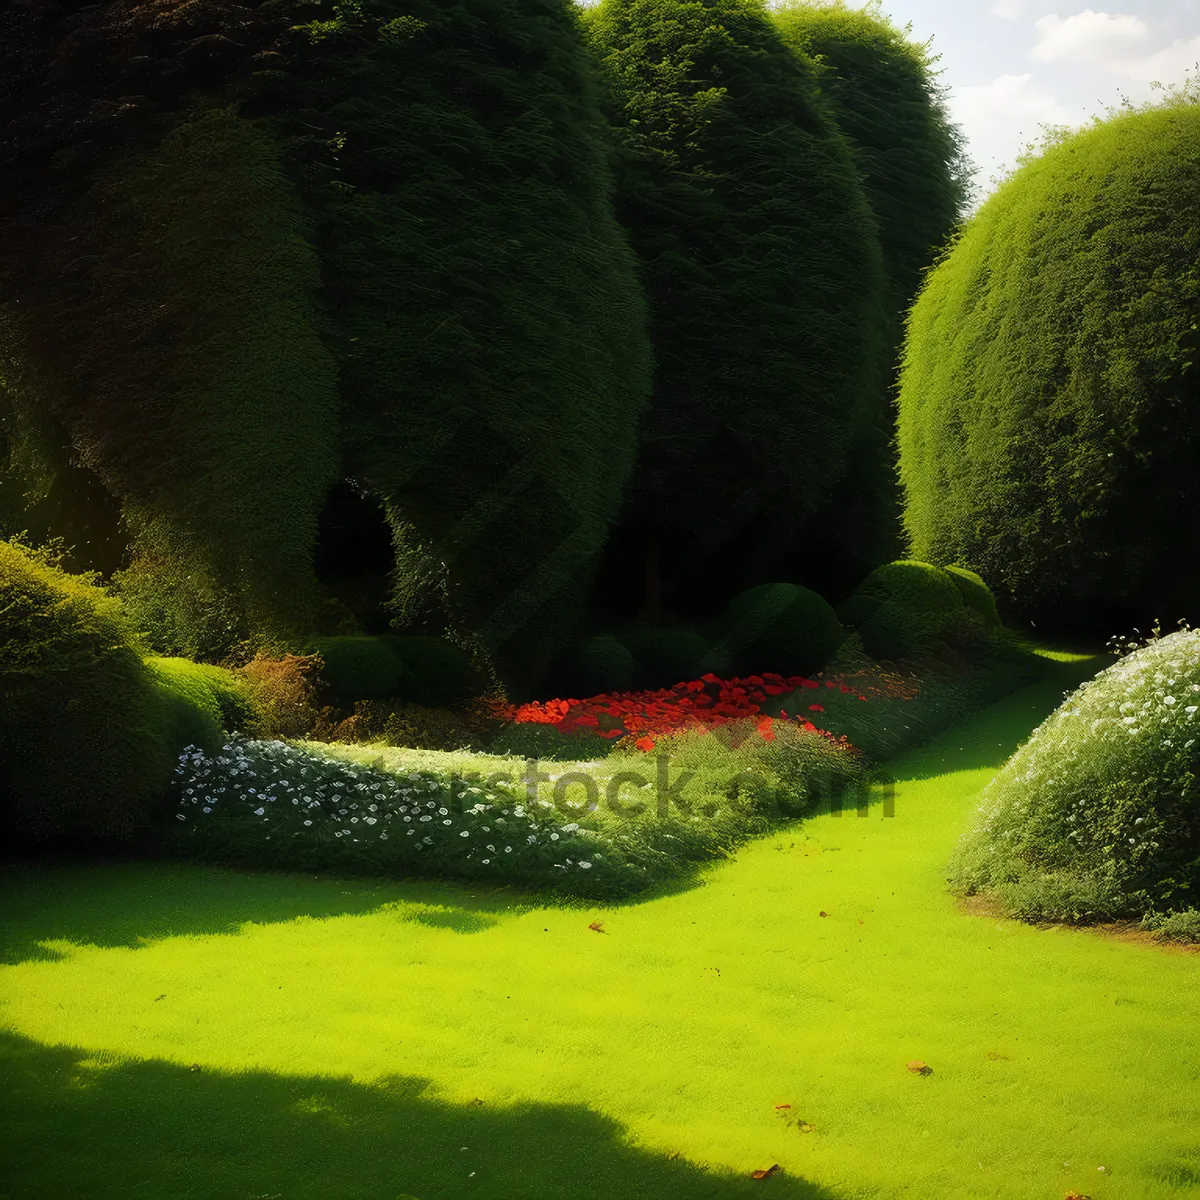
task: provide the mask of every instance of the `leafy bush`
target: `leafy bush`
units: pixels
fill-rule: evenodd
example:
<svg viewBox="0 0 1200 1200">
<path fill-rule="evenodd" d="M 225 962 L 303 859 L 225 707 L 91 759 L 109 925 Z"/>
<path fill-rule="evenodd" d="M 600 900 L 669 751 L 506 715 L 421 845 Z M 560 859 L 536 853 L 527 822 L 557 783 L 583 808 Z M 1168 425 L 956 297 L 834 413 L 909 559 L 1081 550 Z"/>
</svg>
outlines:
<svg viewBox="0 0 1200 1200">
<path fill-rule="evenodd" d="M 682 629 L 642 630 L 620 634 L 620 640 L 632 654 L 637 666 L 638 683 L 643 686 L 667 686 L 695 677 L 699 672 L 700 664 L 709 650 L 708 644 L 702 635 L 694 631 Z"/>
<path fill-rule="evenodd" d="M 1200 943 L 1200 910 L 1191 908 L 1186 910 L 1166 914 L 1152 913 L 1143 918 L 1141 927 L 1154 933 L 1155 937 L 1164 941 L 1191 943 Z"/>
<path fill-rule="evenodd" d="M 254 710 L 254 718 L 248 729 L 254 736 L 262 738 L 301 737 L 309 733 L 317 723 L 320 711 L 317 699 L 317 683 L 322 664 L 320 655 L 287 655 L 277 659 L 261 653 L 238 669 L 237 673 L 246 684 Z"/>
<path fill-rule="evenodd" d="M 170 715 L 168 738 L 171 746 L 176 747 L 192 744 L 214 750 L 222 744 L 226 731 L 240 731 L 255 727 L 258 717 L 250 689 L 235 673 L 216 666 L 195 663 L 183 658 L 152 658 L 145 659 L 147 665 L 155 674 Z"/>
<path fill-rule="evenodd" d="M 351 716 L 338 718 L 329 709 L 307 735 L 311 740 L 334 743 L 371 743 L 442 751 L 483 747 L 497 730 L 499 721 L 479 705 L 434 708 L 405 701 L 363 701 L 356 704 Z"/>
<path fill-rule="evenodd" d="M 86 577 L 67 575 L 46 556 L 12 543 L 0 542 L 0 782 L 4 795 L 4 820 L 12 830 L 41 837 L 77 830 L 122 837 L 132 836 L 147 820 L 169 781 L 172 765 L 188 733 L 219 742 L 219 718 L 226 704 L 232 712 L 240 703 L 224 674 L 186 665 L 143 662 L 137 635 L 117 600 Z"/>
<path fill-rule="evenodd" d="M 585 639 L 566 657 L 556 673 L 556 681 L 565 692 L 573 695 L 588 696 L 609 692 L 628 690 L 634 686 L 638 667 L 630 650 L 612 634 L 604 634 Z"/>
<path fill-rule="evenodd" d="M 815 535 L 843 552 L 848 582 L 904 550 L 898 535 L 902 504 L 894 467 L 896 365 L 904 332 L 904 318 L 919 287 L 922 273 L 933 264 L 967 207 L 971 167 L 965 157 L 963 132 L 949 121 L 945 88 L 939 84 L 929 44 L 916 41 L 908 29 L 899 29 L 873 5 L 862 7 L 802 0 L 776 0 L 767 8 L 770 18 L 788 44 L 819 63 L 818 83 L 842 134 L 850 146 L 879 235 L 888 286 L 884 317 L 888 336 L 883 367 L 874 392 L 870 423 L 865 423 L 851 452 L 846 474 L 831 494 L 828 515 Z M 807 566 L 821 549 L 807 539 L 802 549 Z"/>
<path fill-rule="evenodd" d="M 480 694 L 488 684 L 484 675 L 474 667 L 468 654 L 463 648 L 443 638 L 389 635 L 381 639 L 397 658 L 404 670 L 400 693 L 407 699 L 427 706 L 448 705 Z"/>
<path fill-rule="evenodd" d="M 944 569 L 924 562 L 901 560 L 880 567 L 870 573 L 855 592 L 838 610 L 841 619 L 858 633 L 866 650 L 878 660 L 922 658 L 932 653 L 941 645 L 967 646 L 980 639 L 984 620 L 964 605 L 962 593 L 954 577 Z"/>
<path fill-rule="evenodd" d="M 775 672 L 785 675 L 804 675 L 816 673 L 830 661 L 842 638 L 842 627 L 836 613 L 821 596 L 811 590 L 788 583 L 774 583 L 759 586 L 742 593 L 731 601 L 724 616 L 722 641 L 714 650 L 724 649 L 729 654 L 729 667 L 736 674 L 743 676 L 765 672 Z"/>
<path fill-rule="evenodd" d="M 1200 872 L 1200 631 L 1184 631 L 1151 641 L 1077 689 L 1010 760 L 987 788 L 976 824 L 961 841 L 951 868 L 951 880 L 959 890 L 992 894 L 1013 914 L 1024 918 L 1072 921 L 1121 918 L 1196 907 Z"/>
<path fill-rule="evenodd" d="M 378 874 L 432 874 L 549 887 L 566 894 L 614 898 L 643 892 L 720 857 L 776 820 L 803 815 L 845 790 L 870 783 L 854 756 L 816 736 L 795 730 L 772 742 L 759 737 L 754 721 L 722 738 L 693 732 L 672 738 L 664 777 L 665 749 L 653 757 L 628 746 L 603 763 L 561 763 L 562 770 L 522 779 L 529 764 L 503 756 L 302 745 L 234 739 L 217 755 L 189 747 L 177 766 L 174 815 L 164 818 L 163 841 L 174 852 L 215 861 L 276 868 Z"/>
<path fill-rule="evenodd" d="M 321 676 L 328 689 L 329 698 L 336 704 L 350 708 L 358 700 L 383 700 L 397 695 L 406 684 L 411 688 L 417 685 L 383 637 L 360 635 L 315 638 L 306 647 L 310 653 L 319 655 L 322 661 Z"/>
<path fill-rule="evenodd" d="M 899 448 L 909 552 L 916 558 L 966 564 L 982 573 L 1023 615 L 1089 629 L 1147 623 L 1156 616 L 1191 615 L 1200 578 L 1193 549 L 1200 537 L 1196 463 L 1200 448 L 1200 231 L 1195 214 L 1200 182 L 1200 92 L 1120 115 L 1062 137 L 1017 170 L 977 212 L 945 258 L 931 272 L 910 314 L 899 393 Z"/>
<path fill-rule="evenodd" d="M 666 601 L 700 577 L 709 586 L 729 578 L 706 569 L 716 552 L 736 541 L 753 547 L 758 562 L 772 562 L 817 529 L 850 450 L 877 403 L 884 277 L 878 234 L 854 160 L 820 92 L 814 62 L 787 46 L 762 5 L 751 0 L 603 0 L 582 10 L 584 24 L 607 78 L 612 119 L 622 140 L 617 162 L 617 210 L 643 268 L 656 361 L 651 408 L 645 422 L 626 524 L 631 537 L 659 542 Z M 744 585 L 735 578 L 722 598 Z"/>
<path fill-rule="evenodd" d="M 981 577 L 976 573 L 959 566 L 946 566 L 945 570 L 951 577 L 958 588 L 964 605 L 979 614 L 987 627 L 999 627 L 1001 623 L 994 595 Z"/>
<path fill-rule="evenodd" d="M 348 472 L 383 502 L 397 542 L 396 605 L 405 622 L 430 608 L 459 631 L 479 635 L 508 687 L 535 688 L 578 624 L 594 567 L 632 467 L 639 419 L 649 391 L 650 351 L 635 259 L 613 212 L 609 130 L 601 114 L 598 81 L 570 0 L 363 1 L 354 4 L 326 1 L 312 7 L 288 90 L 270 114 L 280 131 L 316 156 L 306 164 L 322 228 L 329 337 L 340 363 Z"/>
</svg>

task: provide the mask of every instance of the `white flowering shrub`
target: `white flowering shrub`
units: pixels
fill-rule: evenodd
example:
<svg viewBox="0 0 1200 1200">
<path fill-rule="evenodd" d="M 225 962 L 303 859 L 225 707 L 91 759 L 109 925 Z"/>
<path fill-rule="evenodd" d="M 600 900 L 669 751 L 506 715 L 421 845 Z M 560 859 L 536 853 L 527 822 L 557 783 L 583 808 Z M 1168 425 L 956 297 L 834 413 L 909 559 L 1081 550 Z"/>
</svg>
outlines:
<svg viewBox="0 0 1200 1200">
<path fill-rule="evenodd" d="M 574 822 L 560 823 L 554 815 L 529 810 L 511 791 L 417 770 L 399 777 L 339 758 L 323 756 L 282 742 L 234 738 L 216 755 L 191 746 L 180 757 L 173 787 L 173 815 L 168 820 L 168 842 L 190 857 L 265 867 L 336 870 L 351 874 L 420 873 L 511 881 L 548 882 L 586 894 L 628 888 L 637 867 L 625 861 L 608 862 L 593 833 Z M 584 878 L 576 885 L 569 876 Z"/>
<path fill-rule="evenodd" d="M 986 790 L 976 823 L 962 840 L 951 865 L 951 882 L 960 892 L 989 892 L 1014 914 L 1028 919 L 1081 920 L 1125 918 L 1190 909 L 1197 904 L 1200 882 L 1200 630 L 1183 630 L 1142 645 L 1071 694 L 1004 766 Z"/>
</svg>

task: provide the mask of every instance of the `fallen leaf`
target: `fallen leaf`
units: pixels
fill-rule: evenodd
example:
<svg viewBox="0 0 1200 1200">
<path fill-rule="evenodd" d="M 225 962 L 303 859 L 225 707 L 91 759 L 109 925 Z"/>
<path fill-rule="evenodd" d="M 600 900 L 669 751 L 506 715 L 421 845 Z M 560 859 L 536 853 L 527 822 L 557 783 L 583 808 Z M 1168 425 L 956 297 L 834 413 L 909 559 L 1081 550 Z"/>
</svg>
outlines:
<svg viewBox="0 0 1200 1200">
<path fill-rule="evenodd" d="M 790 1109 L 792 1106 L 788 1103 L 783 1103 L 775 1106 L 776 1110 L 786 1109 Z"/>
<path fill-rule="evenodd" d="M 907 1071 L 925 1076 L 932 1074 L 933 1070 L 930 1066 L 921 1060 L 912 1060 L 906 1064 Z"/>
<path fill-rule="evenodd" d="M 996 1051 L 988 1051 L 985 1056 L 992 1061 L 1008 1060 L 1008 1056 L 1002 1054 Z"/>
<path fill-rule="evenodd" d="M 805 1121 L 799 1121 L 798 1128 L 801 1133 L 807 1133 L 812 1132 L 816 1129 L 812 1124 Z"/>
<path fill-rule="evenodd" d="M 780 1165 L 776 1163 L 767 1168 L 756 1170 L 752 1173 L 752 1178 L 756 1180 L 762 1180 L 770 1178 L 779 1173 L 781 1169 Z"/>
<path fill-rule="evenodd" d="M 828 914 L 825 910 L 821 910 L 818 915 L 823 918 L 828 916 Z"/>
<path fill-rule="evenodd" d="M 1072 1191 L 1065 1194 L 1064 1200 L 1091 1200 L 1091 1198 L 1084 1194 Z"/>
<path fill-rule="evenodd" d="M 588 926 L 589 930 L 604 934 L 603 922 L 595 921 Z"/>
</svg>

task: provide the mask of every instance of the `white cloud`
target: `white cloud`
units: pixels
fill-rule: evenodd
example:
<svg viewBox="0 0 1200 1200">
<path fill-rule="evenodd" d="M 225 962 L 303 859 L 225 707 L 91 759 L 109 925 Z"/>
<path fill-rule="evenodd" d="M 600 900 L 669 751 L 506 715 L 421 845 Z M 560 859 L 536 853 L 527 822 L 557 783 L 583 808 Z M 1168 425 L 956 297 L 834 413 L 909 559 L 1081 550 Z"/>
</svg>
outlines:
<svg viewBox="0 0 1200 1200">
<path fill-rule="evenodd" d="M 1133 15 L 1096 12 L 1089 9 L 1064 19 L 1053 13 L 1034 23 L 1040 38 L 1031 51 L 1033 57 L 1044 61 L 1093 62 L 1105 64 L 1119 63 L 1144 56 L 1149 30 L 1145 22 Z"/>
<path fill-rule="evenodd" d="M 961 126 L 968 138 L 970 155 L 976 166 L 975 181 L 981 190 L 980 200 L 989 190 L 989 176 L 1012 164 L 1027 145 L 1040 139 L 1041 125 L 1066 125 L 1074 127 L 1084 123 L 1086 113 L 1069 109 L 1052 93 L 1033 84 L 1031 73 L 1018 75 L 1006 74 L 998 76 L 991 84 L 954 88 L 948 98 L 952 120 Z"/>
<path fill-rule="evenodd" d="M 1200 37 L 1189 39 L 1178 39 L 1166 47 L 1145 57 L 1108 63 L 1109 69 L 1125 77 L 1144 82 L 1158 80 L 1168 84 L 1181 82 L 1186 75 L 1194 71 L 1200 61 Z"/>
</svg>

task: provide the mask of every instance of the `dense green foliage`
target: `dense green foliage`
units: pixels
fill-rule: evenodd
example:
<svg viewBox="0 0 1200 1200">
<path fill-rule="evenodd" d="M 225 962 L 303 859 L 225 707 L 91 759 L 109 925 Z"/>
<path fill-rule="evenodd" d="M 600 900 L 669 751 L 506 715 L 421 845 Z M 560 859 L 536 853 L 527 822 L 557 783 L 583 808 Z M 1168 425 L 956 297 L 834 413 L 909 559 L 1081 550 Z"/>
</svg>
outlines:
<svg viewBox="0 0 1200 1200">
<path fill-rule="evenodd" d="M 638 685 L 651 688 L 669 686 L 684 680 L 697 678 L 701 671 L 701 665 L 709 649 L 708 643 L 700 633 L 685 629 L 648 630 L 642 629 L 621 634 L 620 639 L 633 655 L 638 668 Z"/>
<path fill-rule="evenodd" d="M 824 509 L 869 410 L 879 372 L 883 277 L 878 236 L 853 160 L 820 94 L 813 64 L 787 47 L 761 7 L 748 0 L 605 0 L 584 12 L 587 28 L 608 80 L 612 118 L 621 133 L 616 208 L 642 264 L 649 301 L 656 368 L 654 393 L 644 430 L 628 521 L 660 544 L 665 601 L 690 586 L 736 591 L 737 579 L 716 577 L 708 565 L 715 551 L 736 545 L 746 583 L 763 578 Z"/>
<path fill-rule="evenodd" d="M 611 633 L 588 637 L 569 651 L 557 667 L 552 681 L 563 695 L 583 697 L 628 690 L 636 684 L 638 665 L 629 647 Z"/>
<path fill-rule="evenodd" d="M 772 583 L 753 588 L 740 594 L 730 602 L 723 619 L 723 636 L 714 649 L 714 660 L 720 655 L 722 671 L 742 677 L 766 671 L 789 675 L 811 675 L 825 667 L 840 644 L 843 632 L 838 616 L 823 598 L 811 590 L 788 583 Z"/>
<path fill-rule="evenodd" d="M 399 6 L 391 0 L 323 6 L 328 18 L 308 25 L 309 48 L 298 55 L 298 82 L 273 113 L 284 129 L 325 131 L 328 141 L 312 197 L 320 213 L 328 303 L 341 370 L 349 471 L 384 501 L 398 541 L 397 610 L 402 619 L 439 621 L 479 639 L 508 683 L 519 691 L 543 675 L 553 652 L 571 635 L 632 463 L 637 422 L 650 386 L 644 308 L 633 259 L 613 215 L 607 129 L 576 13 L 567 0 L 516 0 Z"/>
<path fill-rule="evenodd" d="M 472 665 L 466 651 L 442 639 L 417 636 L 374 636 L 348 635 L 313 639 L 309 645 L 310 652 L 321 655 L 321 676 L 328 690 L 328 698 L 335 704 L 346 707 L 365 700 L 383 700 L 400 697 L 425 704 L 447 704 L 484 691 L 486 680 Z"/>
<path fill-rule="evenodd" d="M 877 222 L 889 291 L 886 305 L 888 368 L 880 378 L 870 425 L 862 430 L 832 518 L 830 534 L 846 543 L 846 551 L 867 567 L 901 551 L 900 494 L 893 467 L 894 392 L 904 317 L 918 289 L 922 273 L 932 265 L 964 211 L 968 196 L 969 173 L 962 132 L 949 121 L 944 88 L 938 86 L 928 45 L 916 43 L 879 11 L 877 1 L 864 8 L 805 0 L 784 0 L 770 9 L 773 22 L 790 45 L 820 62 L 821 93 L 829 99 L 838 127 L 850 145 L 871 210 Z"/>
<path fill-rule="evenodd" d="M 109 166 L 95 186 L 85 308 L 72 285 L 23 305 L 12 295 L 4 374 L 18 426 L 53 420 L 68 435 L 71 450 L 119 500 L 133 539 L 133 562 L 118 584 L 158 649 L 192 654 L 217 654 L 240 636 L 285 636 L 312 621 L 312 552 L 318 514 L 337 464 L 335 366 L 318 333 L 315 301 L 320 268 L 299 201 L 284 175 L 279 151 L 269 135 L 227 107 L 196 111 L 143 158 Z"/>
<path fill-rule="evenodd" d="M 226 728 L 248 714 L 247 702 L 230 673 L 176 660 L 143 660 L 134 628 L 116 599 L 84 577 L 68 575 L 46 558 L 15 544 L 0 541 L 0 822 L 12 831 L 42 836 L 81 830 L 128 838 L 146 823 L 166 788 L 177 755 L 188 742 L 218 748 Z"/>
<path fill-rule="evenodd" d="M 857 631 L 867 651 L 877 659 L 918 659 L 935 652 L 940 645 L 965 647 L 981 638 L 985 622 L 976 609 L 983 599 L 974 591 L 975 603 L 968 608 L 956 577 L 943 568 L 924 562 L 902 560 L 881 566 L 869 574 L 856 591 L 837 611 L 843 622 Z"/>
<path fill-rule="evenodd" d="M 958 566 L 951 565 L 944 568 L 958 587 L 963 603 L 979 615 L 987 627 L 998 627 L 1001 622 L 994 595 L 982 578 L 977 573 Z"/>
<path fill-rule="evenodd" d="M 569 895 L 617 898 L 680 879 L 698 864 L 721 858 L 751 836 L 768 831 L 773 821 L 810 814 L 852 790 L 857 798 L 871 783 L 856 757 L 815 734 L 782 727 L 771 742 L 755 735 L 751 720 L 736 738 L 689 733 L 663 740 L 655 757 L 632 750 L 617 751 L 602 764 L 575 762 L 531 785 L 524 782 L 525 761 L 501 756 L 235 740 L 217 754 L 195 751 L 185 755 L 174 793 L 176 813 L 164 816 L 162 832 L 168 848 L 206 861 L 288 869 L 333 870 L 342 875 L 427 874 L 548 887 Z M 658 784 L 667 761 L 669 796 Z M 609 784 L 624 773 L 620 790 Z"/>
<path fill-rule="evenodd" d="M 901 383 L 899 440 L 910 550 L 914 557 L 969 565 L 1025 613 L 1112 633 L 1115 622 L 1145 625 L 1190 613 L 1197 597 L 1194 547 L 1200 535 L 1196 464 L 1200 443 L 1200 105 L 1180 96 L 1158 107 L 1124 113 L 1063 139 L 1017 171 L 980 210 L 931 276 L 910 314 Z"/>
<path fill-rule="evenodd" d="M 978 821 L 959 846 L 951 873 L 953 883 L 964 891 L 988 893 L 1014 914 L 1030 919 L 1075 920 L 1125 918 L 1199 907 L 1200 879 L 1200 631 L 1182 631 L 1150 642 L 1078 688 L 1007 763 L 986 791 Z"/>
</svg>

